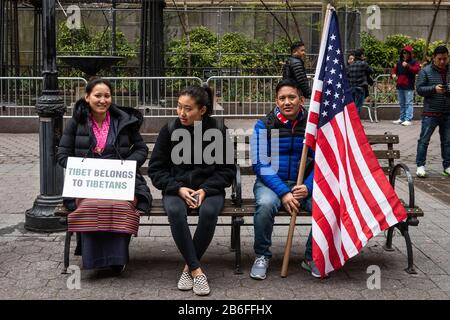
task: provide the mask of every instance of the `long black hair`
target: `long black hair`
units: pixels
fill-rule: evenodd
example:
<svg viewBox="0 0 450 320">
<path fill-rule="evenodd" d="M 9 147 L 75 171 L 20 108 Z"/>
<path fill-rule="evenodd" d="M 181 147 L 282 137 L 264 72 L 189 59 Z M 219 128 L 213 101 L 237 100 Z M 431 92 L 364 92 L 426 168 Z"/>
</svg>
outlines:
<svg viewBox="0 0 450 320">
<path fill-rule="evenodd" d="M 75 104 L 73 116 L 79 123 L 83 124 L 87 121 L 90 110 L 89 104 L 86 102 L 85 97 L 81 97 Z M 112 95 L 112 86 L 111 82 L 105 79 L 99 78 L 92 78 L 87 84 L 85 90 L 86 94 L 89 95 L 91 94 L 95 86 L 102 84 L 106 85 L 110 90 Z"/>
<path fill-rule="evenodd" d="M 213 90 L 206 85 L 200 86 L 194 85 L 185 88 L 180 92 L 179 96 L 186 95 L 192 97 L 197 105 L 198 105 L 202 108 L 204 105 L 206 108 L 205 116 L 210 116 L 213 111 Z"/>
</svg>

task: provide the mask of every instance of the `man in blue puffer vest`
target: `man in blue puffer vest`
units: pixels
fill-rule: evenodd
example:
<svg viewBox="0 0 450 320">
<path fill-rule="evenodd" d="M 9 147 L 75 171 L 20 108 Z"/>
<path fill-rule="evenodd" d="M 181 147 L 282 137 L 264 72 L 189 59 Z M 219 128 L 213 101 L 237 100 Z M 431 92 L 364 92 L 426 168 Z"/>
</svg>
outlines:
<svg viewBox="0 0 450 320">
<path fill-rule="evenodd" d="M 292 79 L 284 79 L 276 86 L 276 106 L 268 115 L 256 122 L 251 141 L 251 153 L 253 168 L 257 178 L 254 187 L 254 192 L 256 204 L 256 211 L 254 217 L 254 231 L 255 239 L 254 248 L 256 256 L 250 275 L 254 279 L 262 280 L 266 278 L 267 271 L 272 254 L 270 250 L 274 219 L 282 205 L 291 214 L 295 212 L 298 213 L 300 208 L 311 212 L 311 197 L 313 185 L 313 168 L 312 152 L 308 158 L 304 184 L 296 186 L 299 164 L 302 151 L 307 117 L 307 112 L 303 107 L 304 99 L 299 88 Z M 320 277 L 320 273 L 312 260 L 312 242 L 310 233 L 306 246 L 305 261 L 302 262 L 302 267 L 310 272 L 315 277 Z"/>
</svg>

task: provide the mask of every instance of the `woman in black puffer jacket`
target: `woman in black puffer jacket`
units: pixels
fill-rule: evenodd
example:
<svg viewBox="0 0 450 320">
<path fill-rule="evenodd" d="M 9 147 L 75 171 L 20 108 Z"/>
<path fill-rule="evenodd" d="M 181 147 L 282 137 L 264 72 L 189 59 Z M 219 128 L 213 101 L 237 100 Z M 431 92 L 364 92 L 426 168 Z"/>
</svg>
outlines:
<svg viewBox="0 0 450 320">
<path fill-rule="evenodd" d="M 168 217 L 175 242 L 183 257 L 186 264 L 178 282 L 178 290 L 193 290 L 196 295 L 207 295 L 210 291 L 207 279 L 200 265 L 201 258 L 207 249 L 213 237 L 218 217 L 224 205 L 225 188 L 231 185 L 236 172 L 232 152 L 226 153 L 226 145 L 230 142 L 226 135 L 226 128 L 218 123 L 216 119 L 210 117 L 213 107 L 213 99 L 211 89 L 194 86 L 185 89 L 179 94 L 177 110 L 178 118 L 163 127 L 155 144 L 149 164 L 148 172 L 154 186 L 162 191 L 164 207 Z M 188 209 L 199 209 L 199 218 L 196 231 L 192 238 L 187 221 Z M 214 139 L 217 148 L 211 148 L 211 135 Z"/>
<path fill-rule="evenodd" d="M 132 108 L 120 107 L 111 103 L 112 87 L 108 80 L 96 79 L 89 82 L 86 87 L 86 95 L 76 103 L 72 119 L 68 121 L 58 148 L 57 161 L 61 166 L 66 167 L 68 157 L 82 157 L 108 159 L 136 160 L 135 201 L 91 199 L 65 199 L 64 203 L 69 210 L 73 210 L 68 217 L 68 230 L 77 233 L 78 240 L 76 253 L 81 253 L 83 260 L 84 269 L 110 267 L 115 271 L 123 271 L 128 259 L 128 246 L 132 234 L 137 235 L 140 214 L 149 210 L 151 206 L 152 198 L 145 180 L 139 173 L 139 169 L 147 159 L 148 149 L 139 132 L 139 128 L 143 122 L 143 118 L 139 111 Z"/>
</svg>

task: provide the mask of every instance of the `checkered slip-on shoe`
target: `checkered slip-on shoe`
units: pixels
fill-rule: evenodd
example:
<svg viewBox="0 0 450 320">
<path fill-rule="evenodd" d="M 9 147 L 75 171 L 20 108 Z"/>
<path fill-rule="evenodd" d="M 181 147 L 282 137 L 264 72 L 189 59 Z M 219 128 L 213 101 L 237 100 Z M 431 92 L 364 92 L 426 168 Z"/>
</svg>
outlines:
<svg viewBox="0 0 450 320">
<path fill-rule="evenodd" d="M 196 295 L 202 296 L 207 295 L 210 293 L 210 288 L 207 279 L 206 275 L 203 274 L 195 277 L 194 278 L 193 290 Z"/>
<path fill-rule="evenodd" d="M 191 290 L 193 287 L 194 281 L 190 273 L 183 271 L 181 275 L 177 285 L 178 289 L 184 291 Z"/>
</svg>

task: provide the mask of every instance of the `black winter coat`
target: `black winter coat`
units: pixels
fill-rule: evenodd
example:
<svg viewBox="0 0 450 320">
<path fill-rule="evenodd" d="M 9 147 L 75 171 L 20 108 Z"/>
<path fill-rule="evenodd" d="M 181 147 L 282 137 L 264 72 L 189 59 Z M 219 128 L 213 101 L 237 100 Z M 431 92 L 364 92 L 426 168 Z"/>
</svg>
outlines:
<svg viewBox="0 0 450 320">
<path fill-rule="evenodd" d="M 186 163 L 174 164 L 171 157 L 172 151 L 177 145 L 184 141 L 171 141 L 171 136 L 167 124 L 162 128 L 159 134 L 153 150 L 148 169 L 148 173 L 154 186 L 162 191 L 162 195 L 177 195 L 180 187 L 187 187 L 196 190 L 203 189 L 207 196 L 225 194 L 225 188 L 231 185 L 235 176 L 236 170 L 234 163 L 228 164 L 224 158 L 221 165 L 217 163 L 209 164 L 205 164 L 203 157 L 201 163 L 195 164 L 194 157 L 194 126 L 184 127 L 178 119 L 175 120 L 174 132 L 178 129 L 187 130 L 191 138 L 191 159 Z M 216 119 L 209 117 L 205 117 L 202 121 L 202 129 L 203 133 L 207 130 L 213 128 L 217 128 Z M 224 149 L 226 144 L 226 128 L 222 128 L 223 143 Z M 205 149 L 211 142 L 207 141 L 202 143 L 202 154 Z M 224 151 L 224 156 L 226 159 L 226 154 Z"/>
<path fill-rule="evenodd" d="M 422 69 L 419 73 L 416 84 L 416 90 L 419 95 L 424 97 L 424 101 L 423 112 L 440 112 L 446 114 L 450 114 L 450 90 L 443 94 L 436 93 L 435 85 L 442 84 L 447 87 L 450 83 L 450 64 L 446 65 L 447 72 L 444 80 L 437 67 L 433 64 L 429 64 Z"/>
<path fill-rule="evenodd" d="M 137 208 L 144 212 L 148 212 L 151 206 L 152 198 L 150 191 L 144 178 L 139 172 L 139 168 L 145 163 L 148 153 L 148 148 L 139 132 L 139 129 L 143 122 L 143 117 L 141 113 L 133 108 L 126 107 L 122 107 L 112 104 L 109 109 L 111 120 L 111 124 L 107 142 L 105 149 L 100 158 L 104 158 L 130 160 L 136 160 L 137 166 L 135 188 L 135 194 L 138 201 Z M 98 154 L 93 153 L 93 149 L 97 143 L 89 119 L 89 107 L 84 99 L 80 99 L 75 105 L 73 117 L 68 122 L 66 126 L 58 148 L 57 157 L 58 163 L 65 168 L 66 166 L 68 157 L 79 157 L 98 158 Z M 74 199 L 66 199 L 64 203 L 70 210 L 75 210 Z M 112 144 L 108 143 L 113 140 Z"/>
<path fill-rule="evenodd" d="M 283 72 L 283 79 L 289 78 L 295 81 L 302 92 L 302 95 L 306 98 L 310 98 L 311 94 L 311 90 L 304 65 L 304 61 L 300 59 L 292 56 L 287 59 Z"/>
</svg>

